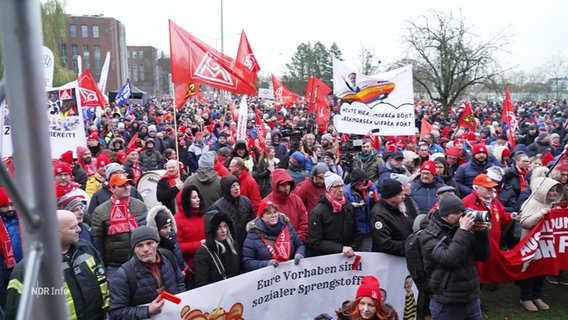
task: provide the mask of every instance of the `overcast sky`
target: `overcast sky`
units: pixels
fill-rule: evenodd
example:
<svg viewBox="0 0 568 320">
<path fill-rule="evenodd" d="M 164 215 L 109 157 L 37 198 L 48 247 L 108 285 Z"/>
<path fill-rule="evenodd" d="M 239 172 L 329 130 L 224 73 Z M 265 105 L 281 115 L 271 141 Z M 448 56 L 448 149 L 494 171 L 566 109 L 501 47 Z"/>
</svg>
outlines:
<svg viewBox="0 0 568 320">
<path fill-rule="evenodd" d="M 241 30 L 245 31 L 253 51 L 262 69 L 261 73 L 280 75 L 285 71 L 285 63 L 289 63 L 299 43 L 320 41 L 328 48 L 333 42 L 337 42 L 347 64 L 358 68 L 357 55 L 363 46 L 374 50 L 377 58 L 387 63 L 397 60 L 402 53 L 401 38 L 405 32 L 409 21 L 434 9 L 463 15 L 468 23 L 482 36 L 486 38 L 499 30 L 507 29 L 511 36 L 511 44 L 505 48 L 509 53 L 500 57 L 503 66 L 519 68 L 529 72 L 543 64 L 553 56 L 568 54 L 566 24 L 568 2 L 557 0 L 542 0 L 537 2 L 500 0 L 452 1 L 448 0 L 396 1 L 356 0 L 347 1 L 293 0 L 281 1 L 263 0 L 189 0 L 133 1 L 107 0 L 66 0 L 66 12 L 75 15 L 88 15 L 101 14 L 121 21 L 126 25 L 127 45 L 153 45 L 169 54 L 168 18 L 186 30 L 221 51 L 221 1 L 223 6 L 224 52 L 235 58 Z"/>
</svg>

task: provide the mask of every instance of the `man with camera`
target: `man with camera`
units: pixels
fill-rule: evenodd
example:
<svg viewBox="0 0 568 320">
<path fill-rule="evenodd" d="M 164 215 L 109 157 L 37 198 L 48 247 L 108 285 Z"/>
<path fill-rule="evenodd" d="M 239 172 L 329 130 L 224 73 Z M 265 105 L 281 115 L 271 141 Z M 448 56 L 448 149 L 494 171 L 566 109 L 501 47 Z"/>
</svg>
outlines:
<svg viewBox="0 0 568 320">
<path fill-rule="evenodd" d="M 481 319 L 480 296 L 479 280 L 476 261 L 486 261 L 489 257 L 490 252 L 488 232 L 484 221 L 477 221 L 475 215 L 471 213 L 465 213 L 466 209 L 461 200 L 455 194 L 447 192 L 443 195 L 439 203 L 439 211 L 432 213 L 428 226 L 419 236 L 425 268 L 430 278 L 429 284 L 431 292 L 430 309 L 433 319 L 451 320 L 460 319 Z"/>
</svg>

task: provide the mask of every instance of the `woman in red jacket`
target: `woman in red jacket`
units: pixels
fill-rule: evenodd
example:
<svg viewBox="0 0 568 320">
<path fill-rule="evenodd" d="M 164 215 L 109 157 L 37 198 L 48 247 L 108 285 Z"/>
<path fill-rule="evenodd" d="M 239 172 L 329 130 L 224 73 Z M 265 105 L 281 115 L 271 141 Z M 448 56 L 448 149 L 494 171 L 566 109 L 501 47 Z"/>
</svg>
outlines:
<svg viewBox="0 0 568 320">
<path fill-rule="evenodd" d="M 204 221 L 205 208 L 203 200 L 198 188 L 192 185 L 183 186 L 182 192 L 175 198 L 178 202 L 178 212 L 174 217 L 178 228 L 177 239 L 183 255 L 188 265 L 193 269 L 193 259 L 196 251 L 201 245 L 205 238 Z"/>
</svg>

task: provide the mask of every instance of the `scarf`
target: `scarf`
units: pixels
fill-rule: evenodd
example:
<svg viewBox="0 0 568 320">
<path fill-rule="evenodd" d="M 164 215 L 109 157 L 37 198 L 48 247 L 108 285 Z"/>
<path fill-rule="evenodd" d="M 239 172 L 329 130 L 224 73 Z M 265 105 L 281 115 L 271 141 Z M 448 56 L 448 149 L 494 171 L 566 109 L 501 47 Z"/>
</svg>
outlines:
<svg viewBox="0 0 568 320">
<path fill-rule="evenodd" d="M 325 195 L 328 200 L 332 206 L 333 210 L 333 212 L 341 212 L 342 210 L 342 208 L 346 201 L 345 198 L 339 201 L 333 200 L 328 192 L 326 192 Z"/>
<path fill-rule="evenodd" d="M 136 185 L 142 174 L 141 166 L 139 162 L 137 162 L 132 164 L 131 169 L 133 183 Z"/>
<path fill-rule="evenodd" d="M 173 176 L 168 173 L 167 173 L 163 175 L 162 178 L 166 178 L 170 181 L 169 182 L 170 187 L 172 187 L 176 185 L 176 180 L 179 176 L 180 175 Z"/>
<path fill-rule="evenodd" d="M 517 172 L 519 176 L 520 186 L 520 190 L 521 192 L 525 190 L 528 186 L 528 182 L 526 178 L 526 176 L 528 172 L 528 170 L 524 169 L 526 170 L 520 169 L 517 165 Z"/>
<path fill-rule="evenodd" d="M 0 251 L 4 259 L 4 264 L 6 269 L 11 269 L 16 265 L 16 261 L 14 255 L 12 244 L 9 234 L 6 227 L 2 221 L 0 228 L 0 244 L 1 246 Z"/>
<path fill-rule="evenodd" d="M 275 241 L 270 241 L 266 239 L 259 233 L 259 236 L 267 247 L 272 256 L 273 259 L 279 262 L 289 261 L 292 247 L 291 245 L 290 236 L 288 225 L 286 225 L 277 237 Z"/>
<path fill-rule="evenodd" d="M 137 228 L 138 224 L 134 217 L 129 209 L 130 197 L 127 197 L 123 199 L 116 199 L 114 195 L 112 195 L 110 201 L 111 199 L 110 219 L 110 223 L 108 231 L 108 235 L 113 235 L 123 233 L 130 232 Z"/>
<path fill-rule="evenodd" d="M 366 162 L 371 158 L 371 155 L 372 157 L 374 153 L 372 150 L 368 155 L 364 155 L 361 151 L 360 156 L 360 160 L 365 163 Z"/>
<path fill-rule="evenodd" d="M 81 185 L 75 182 L 71 181 L 65 186 L 60 185 L 62 184 L 55 184 L 56 197 L 59 198 L 74 190 L 75 188 L 79 188 L 82 186 Z"/>
</svg>

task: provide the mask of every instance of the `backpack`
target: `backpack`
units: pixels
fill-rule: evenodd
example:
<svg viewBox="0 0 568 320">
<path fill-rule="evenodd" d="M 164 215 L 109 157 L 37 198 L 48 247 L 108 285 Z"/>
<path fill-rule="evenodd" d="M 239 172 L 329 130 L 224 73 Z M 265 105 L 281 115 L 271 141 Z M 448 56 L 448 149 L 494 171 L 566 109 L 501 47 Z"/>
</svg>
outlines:
<svg viewBox="0 0 568 320">
<path fill-rule="evenodd" d="M 125 271 L 127 276 L 127 280 L 129 285 L 130 299 L 131 305 L 139 305 L 142 303 L 136 303 L 137 296 L 135 296 L 137 287 L 137 283 L 136 276 L 134 268 L 131 263 L 127 262 L 122 267 Z M 175 270 L 179 268 L 177 261 L 174 255 L 171 251 L 166 249 L 158 248 L 158 252 L 169 261 L 173 269 Z"/>
<path fill-rule="evenodd" d="M 426 229 L 419 229 L 408 236 L 404 245 L 407 268 L 415 284 L 419 291 L 429 291 L 429 283 L 430 277 L 425 268 L 421 245 L 419 239 L 421 233 Z M 448 237 L 444 236 L 440 239 L 439 239 L 435 247 L 441 244 Z"/>
</svg>

